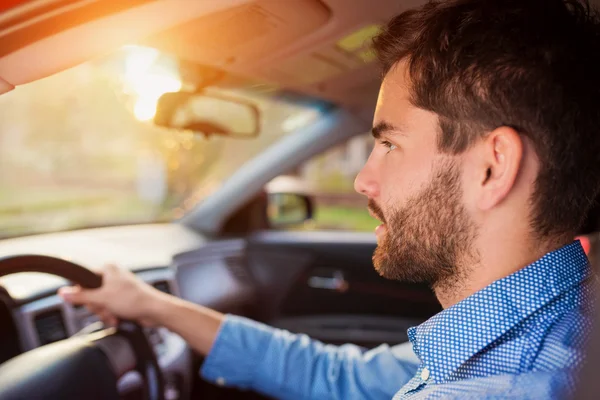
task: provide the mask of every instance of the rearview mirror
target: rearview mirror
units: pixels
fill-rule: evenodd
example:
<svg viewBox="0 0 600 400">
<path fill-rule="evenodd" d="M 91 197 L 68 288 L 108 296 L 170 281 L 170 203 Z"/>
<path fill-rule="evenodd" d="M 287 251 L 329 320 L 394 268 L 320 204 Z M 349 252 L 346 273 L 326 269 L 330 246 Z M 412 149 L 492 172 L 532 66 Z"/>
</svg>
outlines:
<svg viewBox="0 0 600 400">
<path fill-rule="evenodd" d="M 154 123 L 160 126 L 183 130 L 189 130 L 203 134 L 207 137 L 214 135 L 219 135 L 238 138 L 253 138 L 257 136 L 260 130 L 260 113 L 258 107 L 248 101 L 233 97 L 219 94 L 200 92 L 175 92 L 163 94 L 158 100 Z"/>
</svg>

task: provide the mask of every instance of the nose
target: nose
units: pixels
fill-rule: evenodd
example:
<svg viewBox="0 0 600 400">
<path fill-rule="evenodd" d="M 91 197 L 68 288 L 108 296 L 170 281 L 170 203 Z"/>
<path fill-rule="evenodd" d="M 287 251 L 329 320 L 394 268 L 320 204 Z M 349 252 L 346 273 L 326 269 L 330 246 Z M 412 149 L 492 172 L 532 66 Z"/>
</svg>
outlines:
<svg viewBox="0 0 600 400">
<path fill-rule="evenodd" d="M 376 171 L 374 167 L 374 163 L 371 156 L 358 174 L 356 178 L 354 183 L 354 187 L 355 191 L 368 197 L 374 199 L 379 196 L 379 184 L 377 180 L 377 176 Z"/>
</svg>

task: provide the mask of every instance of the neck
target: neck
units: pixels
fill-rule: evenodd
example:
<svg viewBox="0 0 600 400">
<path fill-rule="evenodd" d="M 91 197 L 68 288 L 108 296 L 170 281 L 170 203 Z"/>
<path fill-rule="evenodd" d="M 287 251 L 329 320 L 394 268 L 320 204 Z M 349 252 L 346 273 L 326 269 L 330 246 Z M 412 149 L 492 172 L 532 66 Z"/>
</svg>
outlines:
<svg viewBox="0 0 600 400">
<path fill-rule="evenodd" d="M 515 235 L 515 231 L 506 230 L 502 232 L 494 232 L 490 235 L 493 240 L 487 240 L 481 235 L 476 241 L 479 245 L 474 253 L 464 258 L 457 264 L 457 273 L 432 287 L 435 294 L 444 309 L 452 306 L 486 287 L 492 283 L 509 275 L 531 264 L 546 254 L 571 242 L 574 236 L 567 235 L 560 238 L 554 238 L 547 240 L 523 240 L 523 236 Z"/>
</svg>

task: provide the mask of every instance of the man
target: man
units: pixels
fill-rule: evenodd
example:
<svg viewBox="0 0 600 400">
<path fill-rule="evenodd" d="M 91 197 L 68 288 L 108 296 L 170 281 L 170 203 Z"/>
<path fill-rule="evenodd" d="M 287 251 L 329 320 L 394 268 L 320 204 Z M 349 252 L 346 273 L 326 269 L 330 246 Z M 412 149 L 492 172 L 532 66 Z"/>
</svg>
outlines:
<svg viewBox="0 0 600 400">
<path fill-rule="evenodd" d="M 113 324 L 116 316 L 164 326 L 183 336 L 196 351 L 207 356 L 202 372 L 206 380 L 256 390 L 278 398 L 316 399 L 511 398 L 547 398 L 561 395 L 572 386 L 572 377 L 583 358 L 582 348 L 586 335 L 589 265 L 579 243 L 572 240 L 598 191 L 600 106 L 600 22 L 584 3 L 558 0 L 454 0 L 433 2 L 395 17 L 373 43 L 385 72 L 374 120 L 375 144 L 371 156 L 356 180 L 355 189 L 369 198 L 369 209 L 383 223 L 377 229 L 378 246 L 372 259 L 379 274 L 390 279 L 429 282 L 445 310 L 408 332 L 414 354 L 407 357 L 404 346 L 390 348 L 384 345 L 366 352 L 354 346 L 328 346 L 238 317 L 229 316 L 162 294 L 136 280 L 132 274 L 109 266 L 104 272 L 104 286 L 97 290 L 65 289 L 60 292 L 67 301 L 86 305 Z"/>
</svg>

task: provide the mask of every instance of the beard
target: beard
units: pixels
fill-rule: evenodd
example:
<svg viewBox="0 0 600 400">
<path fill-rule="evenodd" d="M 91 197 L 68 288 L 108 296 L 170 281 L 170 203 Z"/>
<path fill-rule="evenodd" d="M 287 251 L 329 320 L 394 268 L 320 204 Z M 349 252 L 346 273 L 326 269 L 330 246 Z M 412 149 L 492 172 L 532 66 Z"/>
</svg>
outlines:
<svg viewBox="0 0 600 400">
<path fill-rule="evenodd" d="M 442 162 L 434 171 L 432 180 L 414 196 L 410 198 L 402 208 L 391 208 L 387 219 L 381 208 L 373 201 L 369 199 L 369 209 L 387 226 L 373 255 L 374 267 L 383 278 L 412 282 L 425 282 L 436 288 L 458 282 L 464 270 L 460 268 L 461 263 L 476 262 L 478 258 L 473 249 L 473 242 L 477 234 L 476 228 L 461 203 L 462 193 L 459 169 L 455 162 Z"/>
</svg>

